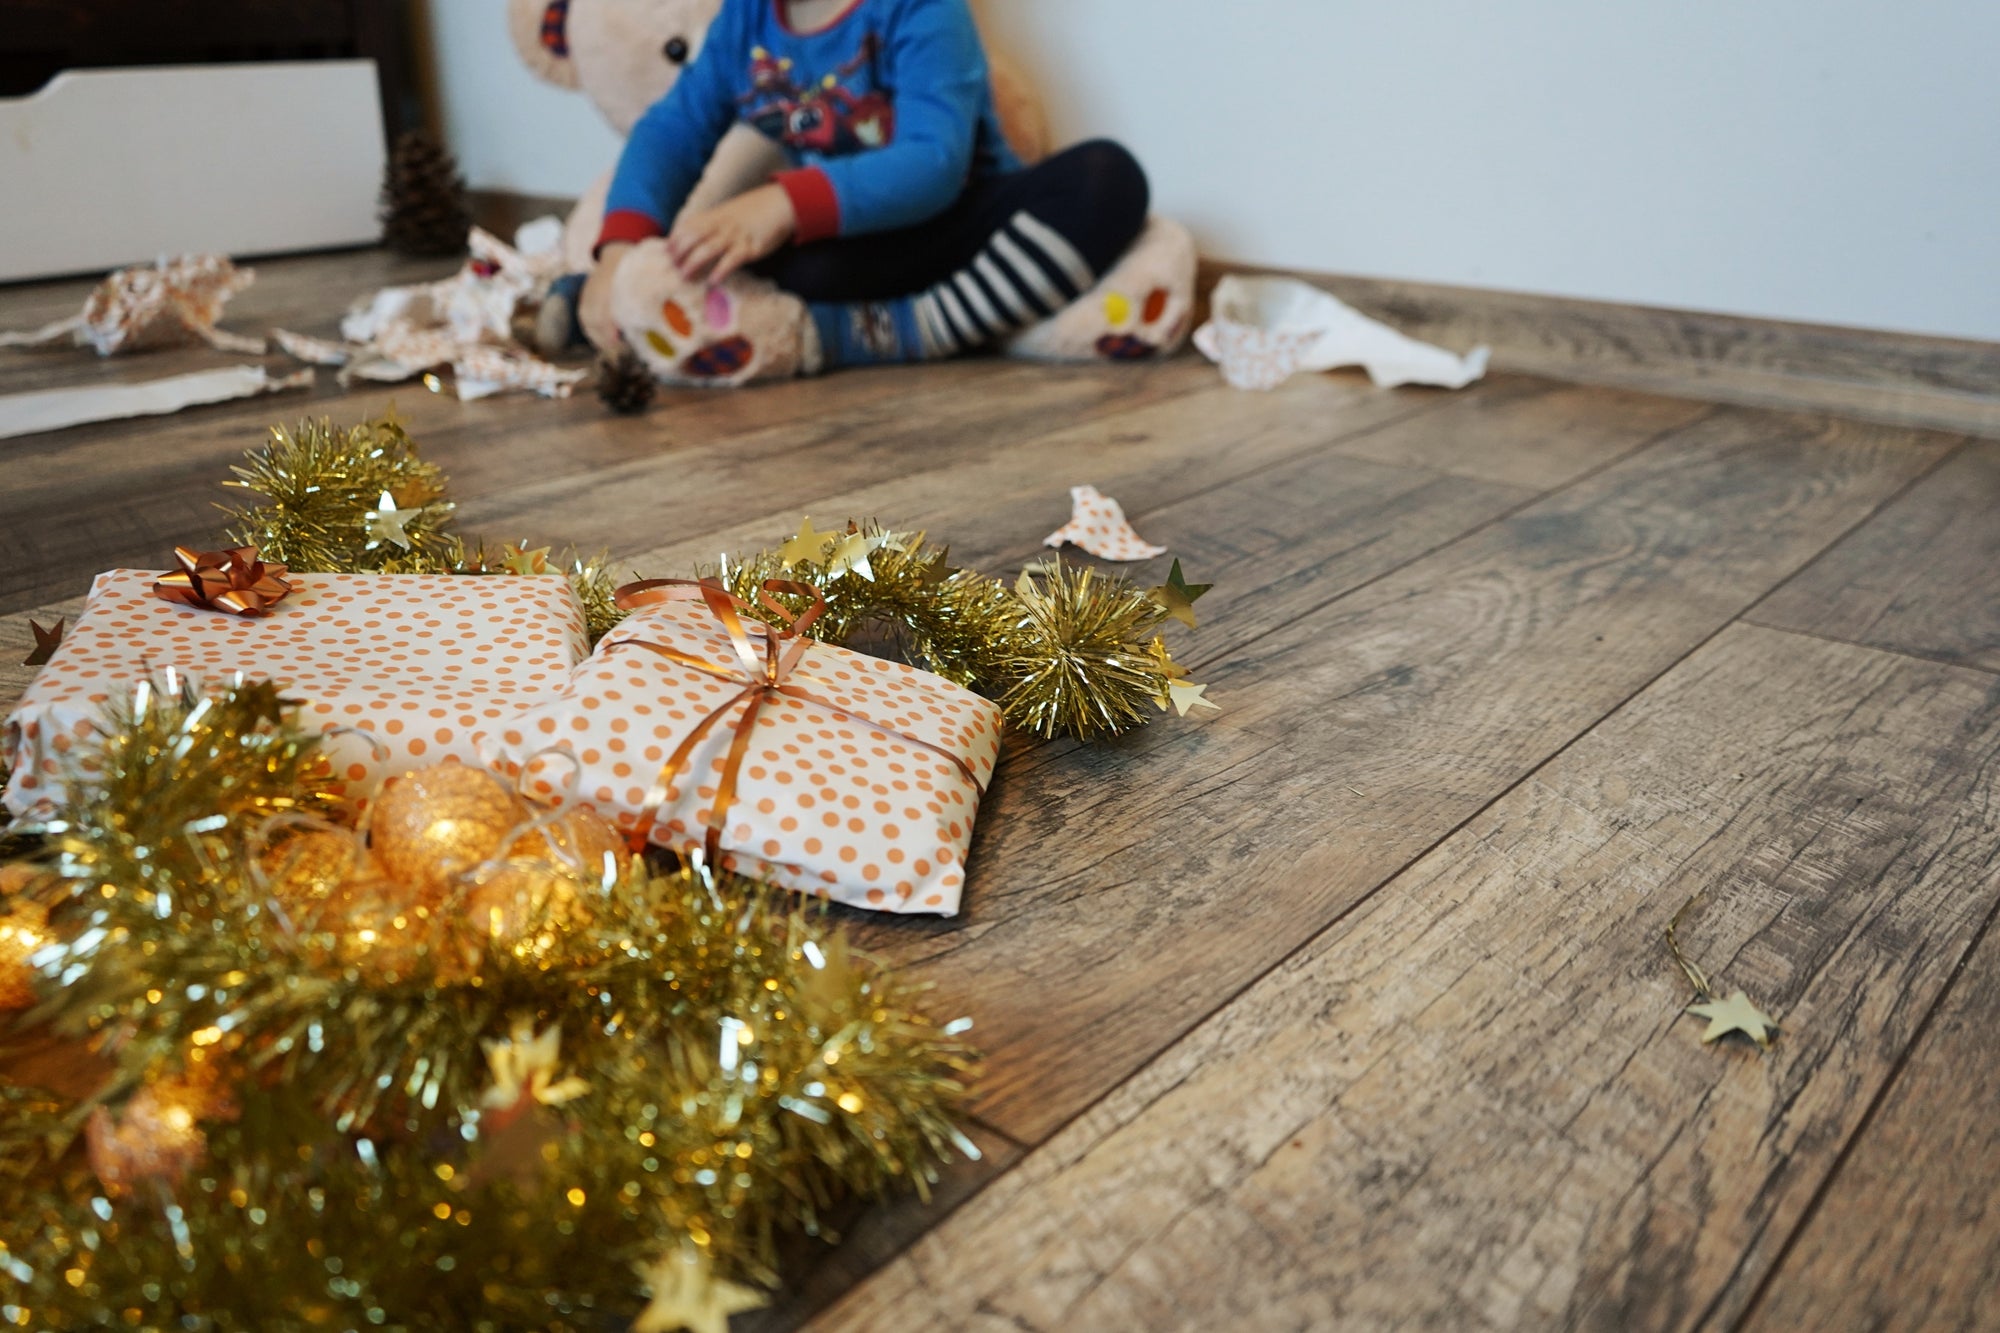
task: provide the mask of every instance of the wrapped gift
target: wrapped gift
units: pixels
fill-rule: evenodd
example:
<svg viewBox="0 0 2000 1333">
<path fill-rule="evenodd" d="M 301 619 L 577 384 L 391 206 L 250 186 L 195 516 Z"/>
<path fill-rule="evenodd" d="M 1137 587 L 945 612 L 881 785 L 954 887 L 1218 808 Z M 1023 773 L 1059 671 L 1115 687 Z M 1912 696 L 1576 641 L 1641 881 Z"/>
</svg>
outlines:
<svg viewBox="0 0 2000 1333">
<path fill-rule="evenodd" d="M 97 577 L 84 611 L 7 719 L 5 739 L 13 770 L 4 801 L 15 814 L 45 813 L 61 801 L 65 764 L 97 723 L 103 704 L 139 680 L 171 671 L 197 682 L 243 674 L 274 680 L 302 704 L 299 720 L 327 734 L 326 752 L 357 803 L 389 776 L 454 757 L 476 763 L 483 735 L 532 707 L 560 698 L 568 675 L 588 651 L 582 610 L 564 576 L 343 575 L 285 574 L 260 597 L 258 580 L 245 576 L 232 591 L 222 565 L 196 565 L 191 554 L 180 574 L 117 570 Z"/>
<path fill-rule="evenodd" d="M 702 850 L 712 865 L 860 907 L 899 912 L 955 914 L 976 810 L 997 758 L 1002 721 L 994 704 L 929 672 L 809 640 L 798 634 L 816 610 L 783 627 L 747 619 L 735 599 L 711 586 L 664 581 L 623 590 L 620 602 L 636 609 L 574 674 L 563 696 L 488 734 L 482 752 L 489 765 L 517 777 L 527 795 L 539 800 L 590 805 L 633 838 L 687 853 Z M 815 599 L 803 584 L 766 585 Z"/>
</svg>

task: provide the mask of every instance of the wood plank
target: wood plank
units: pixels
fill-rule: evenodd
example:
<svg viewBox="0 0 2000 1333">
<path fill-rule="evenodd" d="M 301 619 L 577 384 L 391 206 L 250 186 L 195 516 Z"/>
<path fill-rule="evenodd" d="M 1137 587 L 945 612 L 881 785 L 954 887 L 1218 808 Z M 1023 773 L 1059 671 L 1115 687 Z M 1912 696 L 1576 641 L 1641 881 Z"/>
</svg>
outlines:
<svg viewBox="0 0 2000 1333">
<path fill-rule="evenodd" d="M 978 1104 L 981 1116 L 1020 1142 L 1038 1143 L 1237 991 L 1681 657 L 1878 505 L 1945 446 L 1885 429 L 1729 410 L 1311 613 L 1264 620 L 1254 598 L 1237 607 L 1224 592 L 1201 603 L 1215 625 L 1241 614 L 1267 636 L 1227 634 L 1216 662 L 1198 640 L 1190 661 L 1224 711 L 1198 724 L 1157 726 L 1113 746 L 1046 746 L 1005 764 L 978 825 L 964 919 L 900 927 L 877 946 L 911 962 L 979 1017 L 990 1062 Z M 1225 487 L 1149 524 L 1182 550 L 1254 532 L 1254 514 Z M 1330 555 L 1348 540 L 1338 527 L 1311 535 L 1273 531 L 1266 550 L 1294 542 Z M 1234 568 L 1205 566 L 1202 577 L 1232 578 Z"/>
<path fill-rule="evenodd" d="M 1755 622 L 2000 672 L 2000 443 L 1972 442 L 1751 613 Z"/>
<path fill-rule="evenodd" d="M 1966 961 L 1884 1100 L 1740 1326 L 1752 1331 L 1837 1328 L 1971 1330 L 2000 1328 L 2000 1064 L 1993 1059 L 1993 1032 L 2000 1023 L 2000 933 L 1989 931 Z"/>
<path fill-rule="evenodd" d="M 1747 626 L 1727 630 L 1070 1126 L 829 1313 L 815 1328 L 1506 1327 L 1677 1328 L 1732 1319 L 1745 1301 L 1999 895 L 2000 696 L 1980 674 Z M 1704 1047 L 1658 935 L 1686 895 L 1710 892 L 1686 939 L 1720 982 L 1760 995 L 1787 1027 L 1773 1051 Z"/>
<path fill-rule="evenodd" d="M 1336 446 L 1341 453 L 1382 462 L 1421 466 L 1500 483 L 1546 490 L 1565 485 L 1608 461 L 1606 429 L 1615 429 L 1628 436 L 1635 447 L 1654 436 L 1687 425 L 1711 409 L 1704 403 L 1603 388 L 1551 387 L 1549 382 L 1508 375 L 1496 378 L 1495 392 L 1451 398 L 1425 432 L 1375 433 Z M 1515 395 L 1534 393 L 1533 403 L 1515 401 Z"/>
</svg>

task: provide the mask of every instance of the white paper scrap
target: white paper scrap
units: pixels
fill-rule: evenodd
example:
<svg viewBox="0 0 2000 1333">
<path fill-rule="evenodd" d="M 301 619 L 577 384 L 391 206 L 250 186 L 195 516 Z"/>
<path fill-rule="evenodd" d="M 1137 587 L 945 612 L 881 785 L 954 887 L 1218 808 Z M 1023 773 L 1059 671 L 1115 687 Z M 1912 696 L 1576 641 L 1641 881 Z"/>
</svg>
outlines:
<svg viewBox="0 0 2000 1333">
<path fill-rule="evenodd" d="M 1485 375 L 1490 350 L 1482 345 L 1464 356 L 1418 341 L 1360 313 L 1322 289 L 1288 277 L 1223 277 L 1211 295 L 1211 319 L 1193 335 L 1197 349 L 1220 366 L 1227 382 L 1240 389 L 1272 389 L 1296 371 L 1322 371 L 1344 366 L 1362 365 L 1377 386 L 1427 385 L 1459 389 Z"/>
<path fill-rule="evenodd" d="M 133 383 L 92 385 L 0 396 L 0 438 L 8 438 L 93 422 L 172 413 L 192 406 L 311 386 L 315 372 L 309 369 L 275 379 L 260 365 L 228 367 Z"/>
</svg>

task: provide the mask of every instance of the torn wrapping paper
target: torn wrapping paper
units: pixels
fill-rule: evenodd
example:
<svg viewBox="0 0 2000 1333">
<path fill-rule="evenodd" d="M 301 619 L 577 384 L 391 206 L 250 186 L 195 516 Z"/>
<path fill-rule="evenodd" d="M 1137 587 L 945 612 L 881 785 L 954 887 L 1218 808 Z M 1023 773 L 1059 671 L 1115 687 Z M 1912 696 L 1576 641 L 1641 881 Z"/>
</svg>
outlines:
<svg viewBox="0 0 2000 1333">
<path fill-rule="evenodd" d="M 1193 335 L 1197 349 L 1220 366 L 1228 383 L 1243 389 L 1270 390 L 1298 371 L 1322 371 L 1345 366 L 1363 366 L 1375 384 L 1386 388 L 1412 383 L 1458 389 L 1484 376 L 1490 351 L 1483 346 L 1462 357 L 1438 347 L 1412 339 L 1364 315 L 1319 288 L 1287 277 L 1223 277 L 1211 295 L 1211 319 Z"/>
<path fill-rule="evenodd" d="M 976 810 L 997 758 L 1002 723 L 995 704 L 926 671 L 801 638 L 740 617 L 733 625 L 706 601 L 669 600 L 637 606 L 575 673 L 562 700 L 533 709 L 515 724 L 488 731 L 483 753 L 489 766 L 516 777 L 535 801 L 589 805 L 631 836 L 685 853 L 715 845 L 720 865 L 794 890 L 884 912 L 954 914 L 959 906 Z"/>
<path fill-rule="evenodd" d="M 1167 548 L 1144 541 L 1130 524 L 1117 501 L 1100 493 L 1091 485 L 1071 487 L 1073 510 L 1070 521 L 1044 539 L 1044 546 L 1059 547 L 1067 542 L 1101 558 L 1116 561 L 1136 561 L 1163 555 Z"/>
<path fill-rule="evenodd" d="M 565 370 L 536 357 L 512 338 L 512 322 L 522 303 L 538 301 L 563 267 L 555 246 L 525 254 L 477 227 L 469 235 L 470 259 L 454 277 L 431 283 L 386 288 L 354 304 L 341 323 L 343 344 L 279 329 L 273 333 L 282 349 L 315 365 L 340 366 L 342 380 L 401 382 L 443 365 L 452 368 L 458 397 L 469 401 L 508 389 L 525 389 L 550 397 L 565 397 L 591 373 L 586 369 Z M 523 237 L 546 243 L 531 224 L 521 230 Z"/>
<path fill-rule="evenodd" d="M 177 412 L 187 407 L 312 386 L 315 372 L 309 369 L 274 378 L 259 364 L 197 372 L 135 383 L 103 384 L 0 396 L 0 439 L 87 423 Z"/>
<path fill-rule="evenodd" d="M 154 592 L 162 572 L 115 570 L 97 577 L 86 606 L 5 722 L 4 748 L 13 768 L 4 803 L 15 815 L 40 816 L 60 804 L 68 761 L 90 771 L 84 743 L 113 694 L 170 670 L 198 682 L 240 673 L 279 682 L 287 697 L 301 699 L 300 724 L 327 733 L 326 752 L 350 797 L 362 803 L 388 777 L 454 757 L 475 764 L 485 732 L 561 695 L 570 672 L 587 652 L 583 615 L 566 576 L 531 576 L 287 574 L 292 592 L 256 619 L 175 603 Z"/>
<path fill-rule="evenodd" d="M 237 268 L 225 256 L 204 254 L 160 259 L 155 265 L 130 267 L 112 272 L 89 294 L 81 313 L 27 333 L 0 333 L 0 346 L 49 347 L 62 345 L 91 346 L 102 356 L 199 339 L 221 351 L 260 354 L 266 349 L 263 340 L 225 332 L 217 327 L 227 300 L 254 282 L 254 271 Z"/>
</svg>

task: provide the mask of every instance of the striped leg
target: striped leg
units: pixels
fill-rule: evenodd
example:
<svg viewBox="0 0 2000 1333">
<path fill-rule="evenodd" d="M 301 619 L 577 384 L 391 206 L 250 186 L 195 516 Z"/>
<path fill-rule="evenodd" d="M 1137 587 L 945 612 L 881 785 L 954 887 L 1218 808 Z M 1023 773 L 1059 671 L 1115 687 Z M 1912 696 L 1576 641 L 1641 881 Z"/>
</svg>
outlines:
<svg viewBox="0 0 2000 1333">
<path fill-rule="evenodd" d="M 914 298 L 914 311 L 924 359 L 950 356 L 985 345 L 1054 315 L 1094 284 L 1095 277 L 1083 257 L 1067 239 L 1023 209 L 1015 213 L 969 263 Z"/>
</svg>

